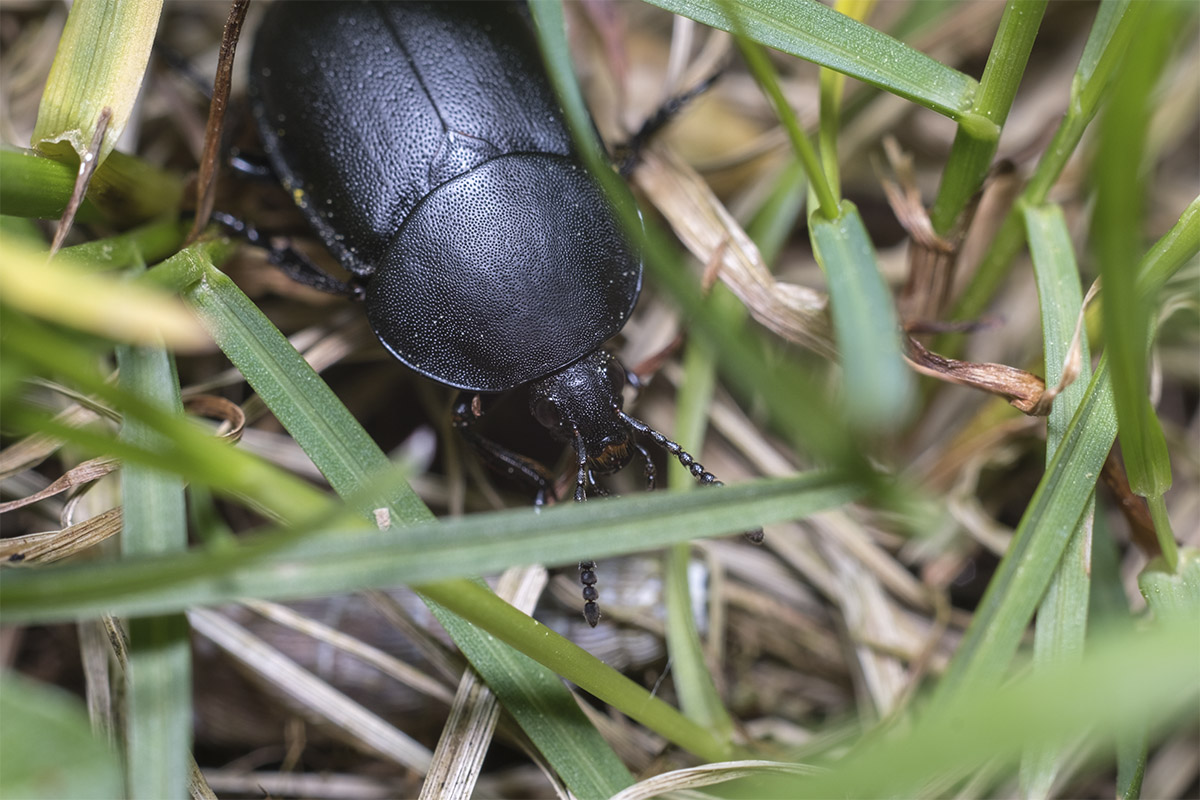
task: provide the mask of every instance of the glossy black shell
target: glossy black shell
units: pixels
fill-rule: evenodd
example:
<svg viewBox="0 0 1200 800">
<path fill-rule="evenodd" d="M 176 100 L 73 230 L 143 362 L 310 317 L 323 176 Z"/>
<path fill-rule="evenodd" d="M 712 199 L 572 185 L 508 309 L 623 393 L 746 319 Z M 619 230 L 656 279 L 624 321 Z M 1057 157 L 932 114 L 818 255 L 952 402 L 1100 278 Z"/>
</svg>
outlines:
<svg viewBox="0 0 1200 800">
<path fill-rule="evenodd" d="M 511 3 L 425 3 L 275 2 L 264 16 L 251 61 L 250 90 L 258 127 L 272 166 L 334 256 L 365 283 L 368 319 L 381 341 L 405 365 L 444 384 L 475 391 L 502 391 L 549 374 L 587 355 L 622 328 L 638 299 L 642 272 L 640 256 L 627 240 L 605 196 L 573 153 L 568 131 L 544 71 L 524 6 Z"/>
</svg>

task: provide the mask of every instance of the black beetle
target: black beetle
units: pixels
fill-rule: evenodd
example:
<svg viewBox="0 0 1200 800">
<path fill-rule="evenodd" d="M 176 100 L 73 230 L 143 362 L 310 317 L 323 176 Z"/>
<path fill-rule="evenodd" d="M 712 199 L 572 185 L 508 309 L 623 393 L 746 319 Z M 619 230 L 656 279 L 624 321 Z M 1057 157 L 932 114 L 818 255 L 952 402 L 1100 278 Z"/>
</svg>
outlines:
<svg viewBox="0 0 1200 800">
<path fill-rule="evenodd" d="M 271 165 L 332 254 L 355 277 L 349 286 L 290 256 L 272 256 L 294 276 L 319 288 L 350 291 L 365 301 L 370 324 L 384 346 L 410 369 L 463 391 L 455 403 L 454 424 L 491 463 L 533 485 L 542 503 L 554 480 L 548 469 L 483 437 L 474 426 L 484 411 L 479 393 L 498 393 L 528 383 L 534 417 L 578 453 L 575 499 L 583 501 L 597 474 L 616 472 L 640 452 L 652 486 L 654 467 L 632 432 L 643 432 L 678 458 L 702 484 L 720 483 L 678 445 L 621 410 L 625 371 L 600 345 L 621 330 L 637 302 L 642 280 L 641 256 L 625 236 L 608 199 L 576 156 L 522 3 L 418 3 L 276 2 L 266 13 L 254 46 L 249 86 L 255 117 Z M 593 562 L 580 564 L 587 622 L 599 621 Z"/>
</svg>

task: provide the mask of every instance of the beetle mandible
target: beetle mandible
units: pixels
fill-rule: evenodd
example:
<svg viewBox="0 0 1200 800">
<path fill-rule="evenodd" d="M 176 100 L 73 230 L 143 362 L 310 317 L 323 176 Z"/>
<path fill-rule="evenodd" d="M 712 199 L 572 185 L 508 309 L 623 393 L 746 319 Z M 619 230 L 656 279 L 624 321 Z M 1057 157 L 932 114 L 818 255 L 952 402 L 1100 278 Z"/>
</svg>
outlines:
<svg viewBox="0 0 1200 800">
<path fill-rule="evenodd" d="M 488 462 L 534 486 L 541 504 L 554 481 L 546 467 L 479 434 L 480 393 L 499 393 L 528 383 L 533 416 L 576 452 L 575 500 L 584 501 L 598 474 L 614 473 L 640 454 L 652 485 L 654 466 L 632 433 L 645 434 L 680 460 L 702 484 L 720 483 L 678 445 L 623 411 L 624 368 L 599 346 L 622 329 L 637 301 L 642 281 L 641 255 L 626 237 L 609 200 L 576 156 L 565 121 L 543 68 L 526 10 L 522 3 L 276 2 L 264 17 L 252 54 L 250 92 L 255 118 L 270 164 L 323 242 L 353 278 L 345 285 L 309 264 L 285 265 L 293 276 L 319 287 L 349 290 L 364 301 L 370 325 L 386 349 L 414 371 L 461 391 L 453 411 L 456 426 Z M 593 561 L 580 563 L 587 622 L 594 626 L 599 618 Z"/>
</svg>

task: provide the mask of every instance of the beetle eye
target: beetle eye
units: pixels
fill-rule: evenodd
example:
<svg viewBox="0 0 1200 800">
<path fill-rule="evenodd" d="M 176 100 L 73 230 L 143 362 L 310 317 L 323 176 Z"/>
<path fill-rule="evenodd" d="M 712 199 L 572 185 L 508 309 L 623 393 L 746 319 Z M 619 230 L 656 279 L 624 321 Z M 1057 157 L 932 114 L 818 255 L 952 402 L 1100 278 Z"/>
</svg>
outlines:
<svg viewBox="0 0 1200 800">
<path fill-rule="evenodd" d="M 546 398 L 541 398 L 536 401 L 533 408 L 533 413 L 536 420 L 545 427 L 553 430 L 557 428 L 561 421 L 561 416 L 555 403 Z"/>
</svg>

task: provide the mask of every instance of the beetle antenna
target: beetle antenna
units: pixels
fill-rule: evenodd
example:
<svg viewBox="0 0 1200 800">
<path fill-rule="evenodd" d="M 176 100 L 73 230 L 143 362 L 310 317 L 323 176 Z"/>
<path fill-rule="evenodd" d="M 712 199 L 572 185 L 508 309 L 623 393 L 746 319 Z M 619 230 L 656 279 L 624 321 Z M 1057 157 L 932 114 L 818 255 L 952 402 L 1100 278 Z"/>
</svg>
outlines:
<svg viewBox="0 0 1200 800">
<path fill-rule="evenodd" d="M 635 430 L 650 437 L 653 441 L 672 455 L 702 484 L 720 486 L 724 484 L 708 471 L 677 443 L 669 439 L 664 435 L 643 422 L 629 415 L 622 410 L 618 410 L 617 414 L 628 425 Z"/>
<path fill-rule="evenodd" d="M 629 415 L 618 408 L 616 413 L 625 423 L 638 432 L 646 435 L 672 455 L 702 484 L 714 486 L 720 486 L 725 485 L 707 470 L 677 443 L 669 439 L 664 435 L 643 422 Z M 752 543 L 759 544 L 763 541 L 764 535 L 761 527 L 744 532 L 745 537 Z"/>
<path fill-rule="evenodd" d="M 621 160 L 619 172 L 623 177 L 628 177 L 636 166 L 647 143 L 655 136 L 670 122 L 694 99 L 710 89 L 724 73 L 724 66 L 693 87 L 664 101 L 644 122 L 640 128 L 623 146 L 624 156 Z"/>
<path fill-rule="evenodd" d="M 582 595 L 585 601 L 584 608 L 584 617 L 590 627 L 596 627 L 600 619 L 600 610 L 597 601 L 598 593 L 595 587 L 597 580 L 594 561 L 584 561 L 579 563 L 580 582 L 583 586 Z"/>
</svg>

